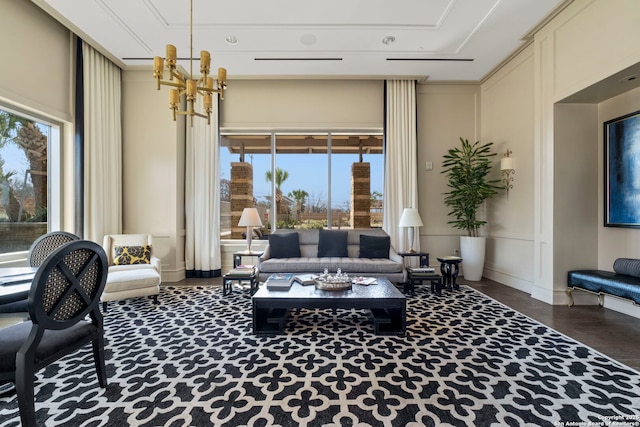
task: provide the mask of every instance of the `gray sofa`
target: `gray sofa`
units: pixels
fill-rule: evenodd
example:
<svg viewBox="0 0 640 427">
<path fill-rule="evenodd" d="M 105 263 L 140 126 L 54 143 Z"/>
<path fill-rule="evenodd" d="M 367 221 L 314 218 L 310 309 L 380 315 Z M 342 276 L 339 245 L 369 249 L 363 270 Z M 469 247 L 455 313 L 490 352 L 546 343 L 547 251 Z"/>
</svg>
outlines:
<svg viewBox="0 0 640 427">
<path fill-rule="evenodd" d="M 325 269 L 334 274 L 339 267 L 344 272 L 354 276 L 385 277 L 392 283 L 404 282 L 407 277 L 402 258 L 389 243 L 389 236 L 382 229 L 326 230 L 311 229 L 305 230 L 297 230 L 281 229 L 269 236 L 269 243 L 257 263 L 260 282 L 264 281 L 273 273 L 321 273 Z"/>
</svg>

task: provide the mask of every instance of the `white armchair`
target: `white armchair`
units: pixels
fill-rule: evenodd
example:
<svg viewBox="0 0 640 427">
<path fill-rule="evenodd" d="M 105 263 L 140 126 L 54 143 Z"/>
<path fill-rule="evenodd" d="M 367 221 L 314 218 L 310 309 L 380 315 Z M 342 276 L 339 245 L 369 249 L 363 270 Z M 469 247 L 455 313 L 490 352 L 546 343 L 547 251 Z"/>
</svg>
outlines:
<svg viewBox="0 0 640 427">
<path fill-rule="evenodd" d="M 105 313 L 108 301 L 120 300 L 134 297 L 153 296 L 154 304 L 158 303 L 159 286 L 161 282 L 161 266 L 159 258 L 153 256 L 152 236 L 146 234 L 121 234 L 117 235 L 108 235 L 104 236 L 103 246 L 107 255 L 109 266 L 107 280 L 101 299 Z"/>
</svg>

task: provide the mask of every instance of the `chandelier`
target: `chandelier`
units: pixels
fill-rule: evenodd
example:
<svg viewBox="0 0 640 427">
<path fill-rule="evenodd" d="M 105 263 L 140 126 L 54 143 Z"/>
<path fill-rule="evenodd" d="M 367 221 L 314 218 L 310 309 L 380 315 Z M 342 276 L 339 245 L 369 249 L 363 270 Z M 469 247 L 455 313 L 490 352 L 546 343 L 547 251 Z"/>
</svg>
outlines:
<svg viewBox="0 0 640 427">
<path fill-rule="evenodd" d="M 193 76 L 193 0 L 190 0 L 190 70 L 188 76 L 176 70 L 177 56 L 176 46 L 168 44 L 166 48 L 166 60 L 158 56 L 154 56 L 154 64 L 153 73 L 159 91 L 161 85 L 174 87 L 169 94 L 169 106 L 173 113 L 174 122 L 178 115 L 188 115 L 191 119 L 191 126 L 193 126 L 193 116 L 206 118 L 209 125 L 212 109 L 212 96 L 215 92 L 220 95 L 220 99 L 224 99 L 224 91 L 226 87 L 226 68 L 219 68 L 215 88 L 213 78 L 209 76 L 210 68 L 210 53 L 204 49 L 200 53 L 200 67 L 201 77 L 196 80 Z M 198 95 L 202 96 L 204 100 L 204 112 L 195 112 L 195 106 Z M 186 111 L 179 110 L 182 97 L 186 97 Z M 169 80 L 164 80 L 165 61 L 169 76 Z"/>
</svg>

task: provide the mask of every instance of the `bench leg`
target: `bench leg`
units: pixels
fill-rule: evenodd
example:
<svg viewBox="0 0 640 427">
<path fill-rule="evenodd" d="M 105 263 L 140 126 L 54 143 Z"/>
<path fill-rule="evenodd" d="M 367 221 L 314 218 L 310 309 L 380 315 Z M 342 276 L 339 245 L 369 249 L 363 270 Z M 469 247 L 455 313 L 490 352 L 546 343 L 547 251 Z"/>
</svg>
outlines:
<svg viewBox="0 0 640 427">
<path fill-rule="evenodd" d="M 569 288 L 565 291 L 568 296 L 570 301 L 568 306 L 571 307 L 574 305 L 574 300 L 572 294 L 572 290 Z"/>
<path fill-rule="evenodd" d="M 604 294 L 602 293 L 598 293 L 598 302 L 599 306 L 603 307 L 604 305 Z"/>
</svg>

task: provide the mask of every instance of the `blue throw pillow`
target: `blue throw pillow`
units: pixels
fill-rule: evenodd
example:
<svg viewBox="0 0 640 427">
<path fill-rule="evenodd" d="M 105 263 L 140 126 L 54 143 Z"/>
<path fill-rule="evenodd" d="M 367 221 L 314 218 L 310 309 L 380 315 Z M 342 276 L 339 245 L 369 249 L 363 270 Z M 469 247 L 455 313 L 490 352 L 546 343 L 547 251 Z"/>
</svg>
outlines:
<svg viewBox="0 0 640 427">
<path fill-rule="evenodd" d="M 346 231 L 337 231 L 320 229 L 319 232 L 318 257 L 348 257 L 347 240 L 348 235 Z"/>
<path fill-rule="evenodd" d="M 359 258 L 389 258 L 390 244 L 390 236 L 376 236 L 360 235 L 360 239 Z"/>
<path fill-rule="evenodd" d="M 301 253 L 299 245 L 299 237 L 297 232 L 291 232 L 293 233 L 271 234 L 269 238 L 270 258 L 296 258 L 301 257 Z"/>
</svg>

